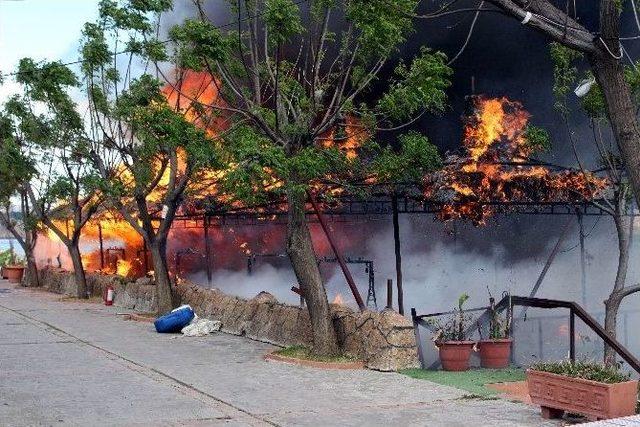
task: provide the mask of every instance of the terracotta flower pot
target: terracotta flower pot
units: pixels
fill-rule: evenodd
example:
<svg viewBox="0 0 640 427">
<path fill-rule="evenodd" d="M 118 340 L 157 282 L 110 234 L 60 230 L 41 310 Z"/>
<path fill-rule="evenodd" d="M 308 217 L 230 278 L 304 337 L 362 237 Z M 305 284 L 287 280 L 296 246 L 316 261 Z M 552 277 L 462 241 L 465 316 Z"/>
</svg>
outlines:
<svg viewBox="0 0 640 427">
<path fill-rule="evenodd" d="M 23 277 L 25 267 L 18 265 L 7 265 L 3 267 L 3 277 L 7 279 L 13 283 L 20 283 Z"/>
<path fill-rule="evenodd" d="M 439 354 L 443 369 L 447 371 L 465 371 L 469 369 L 469 360 L 475 343 L 471 341 L 447 341 L 445 342 L 436 343 L 439 349 Z"/>
<path fill-rule="evenodd" d="M 496 369 L 508 367 L 510 359 L 512 339 L 506 338 L 508 339 L 503 339 L 481 340 L 479 343 L 479 350 L 481 362 L 481 367 L 486 368 L 491 368 Z"/>
<path fill-rule="evenodd" d="M 527 373 L 527 380 L 529 393 L 533 403 L 541 405 L 543 418 L 558 418 L 562 416 L 564 411 L 581 414 L 593 420 L 613 418 L 634 415 L 635 411 L 638 391 L 638 380 L 612 384 L 604 383 L 529 369 Z"/>
</svg>

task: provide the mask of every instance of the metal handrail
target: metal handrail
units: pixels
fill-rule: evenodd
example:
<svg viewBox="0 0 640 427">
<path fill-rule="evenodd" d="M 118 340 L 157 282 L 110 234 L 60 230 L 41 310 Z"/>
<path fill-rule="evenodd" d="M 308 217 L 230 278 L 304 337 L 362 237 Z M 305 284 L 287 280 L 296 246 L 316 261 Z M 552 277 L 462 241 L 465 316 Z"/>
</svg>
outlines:
<svg viewBox="0 0 640 427">
<path fill-rule="evenodd" d="M 640 362 L 630 351 L 607 332 L 602 325 L 581 306 L 575 302 L 571 301 L 515 296 L 508 295 L 502 298 L 495 306 L 495 310 L 500 311 L 509 308 L 513 317 L 513 307 L 517 305 L 519 306 L 548 309 L 563 308 L 570 310 L 569 324 L 570 350 L 570 359 L 575 361 L 575 317 L 578 317 L 608 345 L 626 362 L 637 372 L 640 373 Z M 420 339 L 419 325 L 431 329 L 432 329 L 424 319 L 430 317 L 441 315 L 450 314 L 451 313 L 437 313 L 422 315 L 417 315 L 414 307 L 411 311 L 418 347 L 419 357 L 422 366 L 424 369 L 424 358 L 422 346 Z M 486 307 L 484 313 L 477 319 L 477 324 L 485 324 L 489 319 L 491 315 L 490 307 Z M 465 312 L 474 311 L 480 311 L 484 308 L 475 308 L 477 309 L 464 310 Z M 511 319 L 511 326 L 513 329 L 513 319 Z M 472 325 L 467 332 L 474 328 Z"/>
</svg>

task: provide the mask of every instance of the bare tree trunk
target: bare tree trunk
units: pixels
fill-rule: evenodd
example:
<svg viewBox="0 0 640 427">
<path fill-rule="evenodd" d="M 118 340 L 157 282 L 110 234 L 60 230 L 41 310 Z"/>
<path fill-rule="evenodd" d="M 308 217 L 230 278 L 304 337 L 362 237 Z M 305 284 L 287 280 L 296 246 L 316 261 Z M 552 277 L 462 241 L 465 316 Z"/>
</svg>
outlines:
<svg viewBox="0 0 640 427">
<path fill-rule="evenodd" d="M 617 323 L 617 316 L 622 299 L 616 295 L 612 294 L 605 302 L 605 331 L 614 338 L 616 337 Z M 616 351 L 605 343 L 604 346 L 604 356 L 603 360 L 605 365 L 612 366 L 616 363 Z"/>
<path fill-rule="evenodd" d="M 311 321 L 314 341 L 312 352 L 318 355 L 335 355 L 339 353 L 336 334 L 333 324 L 325 287 L 321 278 L 310 233 L 305 215 L 305 204 L 304 193 L 289 189 L 288 195 L 287 253 L 289 257 L 302 292 L 306 301 Z"/>
<path fill-rule="evenodd" d="M 636 201 L 640 206 L 640 128 L 636 115 L 630 89 L 625 79 L 623 66 L 620 62 L 612 58 L 590 57 L 591 66 L 598 83 L 602 90 L 605 100 L 609 120 L 612 130 L 621 153 L 623 162 L 632 187 Z"/>
<path fill-rule="evenodd" d="M 148 245 L 152 256 L 152 262 L 154 269 L 154 274 L 156 286 L 158 310 L 159 313 L 166 313 L 172 310 L 173 305 L 171 280 L 169 274 L 168 265 L 166 259 L 166 238 L 159 238 L 157 237 Z"/>
<path fill-rule="evenodd" d="M 74 274 L 77 291 L 76 295 L 78 299 L 79 298 L 84 299 L 88 297 L 87 288 L 86 277 L 79 248 L 78 241 L 72 241 L 68 248 L 69 252 L 72 262 L 74 270 Z"/>
<path fill-rule="evenodd" d="M 617 271 L 614 286 L 611 293 L 605 302 L 605 331 L 615 339 L 617 332 L 617 317 L 620 306 L 624 296 L 623 291 L 625 286 L 629 259 L 629 247 L 631 231 L 630 224 L 631 219 L 624 216 L 624 213 L 618 208 L 614 217 L 618 240 L 619 252 Z M 604 348 L 604 363 L 609 366 L 613 366 L 616 361 L 616 352 L 605 343 Z"/>
<path fill-rule="evenodd" d="M 26 269 L 26 273 L 23 279 L 23 285 L 29 287 L 39 287 L 39 279 L 37 265 L 33 253 L 25 253 L 26 261 L 27 264 Z"/>
<path fill-rule="evenodd" d="M 34 254 L 38 236 L 37 230 L 25 230 L 25 236 L 23 248 L 27 264 L 27 269 L 23 284 L 26 286 L 40 287 L 40 280 L 37 265 Z"/>
</svg>

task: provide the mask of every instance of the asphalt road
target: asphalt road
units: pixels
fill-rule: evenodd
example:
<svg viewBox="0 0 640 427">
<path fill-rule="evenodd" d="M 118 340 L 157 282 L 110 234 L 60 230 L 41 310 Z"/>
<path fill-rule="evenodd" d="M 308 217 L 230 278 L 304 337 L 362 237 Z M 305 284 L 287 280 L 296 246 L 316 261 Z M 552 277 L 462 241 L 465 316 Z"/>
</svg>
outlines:
<svg viewBox="0 0 640 427">
<path fill-rule="evenodd" d="M 155 334 L 152 324 L 124 320 L 115 313 L 123 310 L 94 303 L 64 301 L 59 295 L 15 287 L 0 280 L 0 426 L 68 425 L 98 426 L 103 425 L 195 425 L 388 426 L 428 425 L 433 426 L 528 426 L 557 425 L 543 422 L 537 408 L 502 400 L 468 399 L 463 391 L 392 373 L 381 373 L 367 370 L 351 371 L 327 371 L 263 361 L 263 356 L 273 346 L 222 333 L 200 338 Z"/>
</svg>

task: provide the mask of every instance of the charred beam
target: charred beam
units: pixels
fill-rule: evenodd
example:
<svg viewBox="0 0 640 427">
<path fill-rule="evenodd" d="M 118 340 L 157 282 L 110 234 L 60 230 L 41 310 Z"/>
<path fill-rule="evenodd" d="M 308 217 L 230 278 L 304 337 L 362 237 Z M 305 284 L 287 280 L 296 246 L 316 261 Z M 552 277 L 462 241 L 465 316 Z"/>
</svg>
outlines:
<svg viewBox="0 0 640 427">
<path fill-rule="evenodd" d="M 337 247 L 332 234 L 324 218 L 323 214 L 311 192 L 307 191 L 308 196 L 313 207 L 315 213 L 336 257 L 357 304 L 360 310 L 364 311 L 366 308 L 363 300 L 341 253 Z"/>
</svg>

